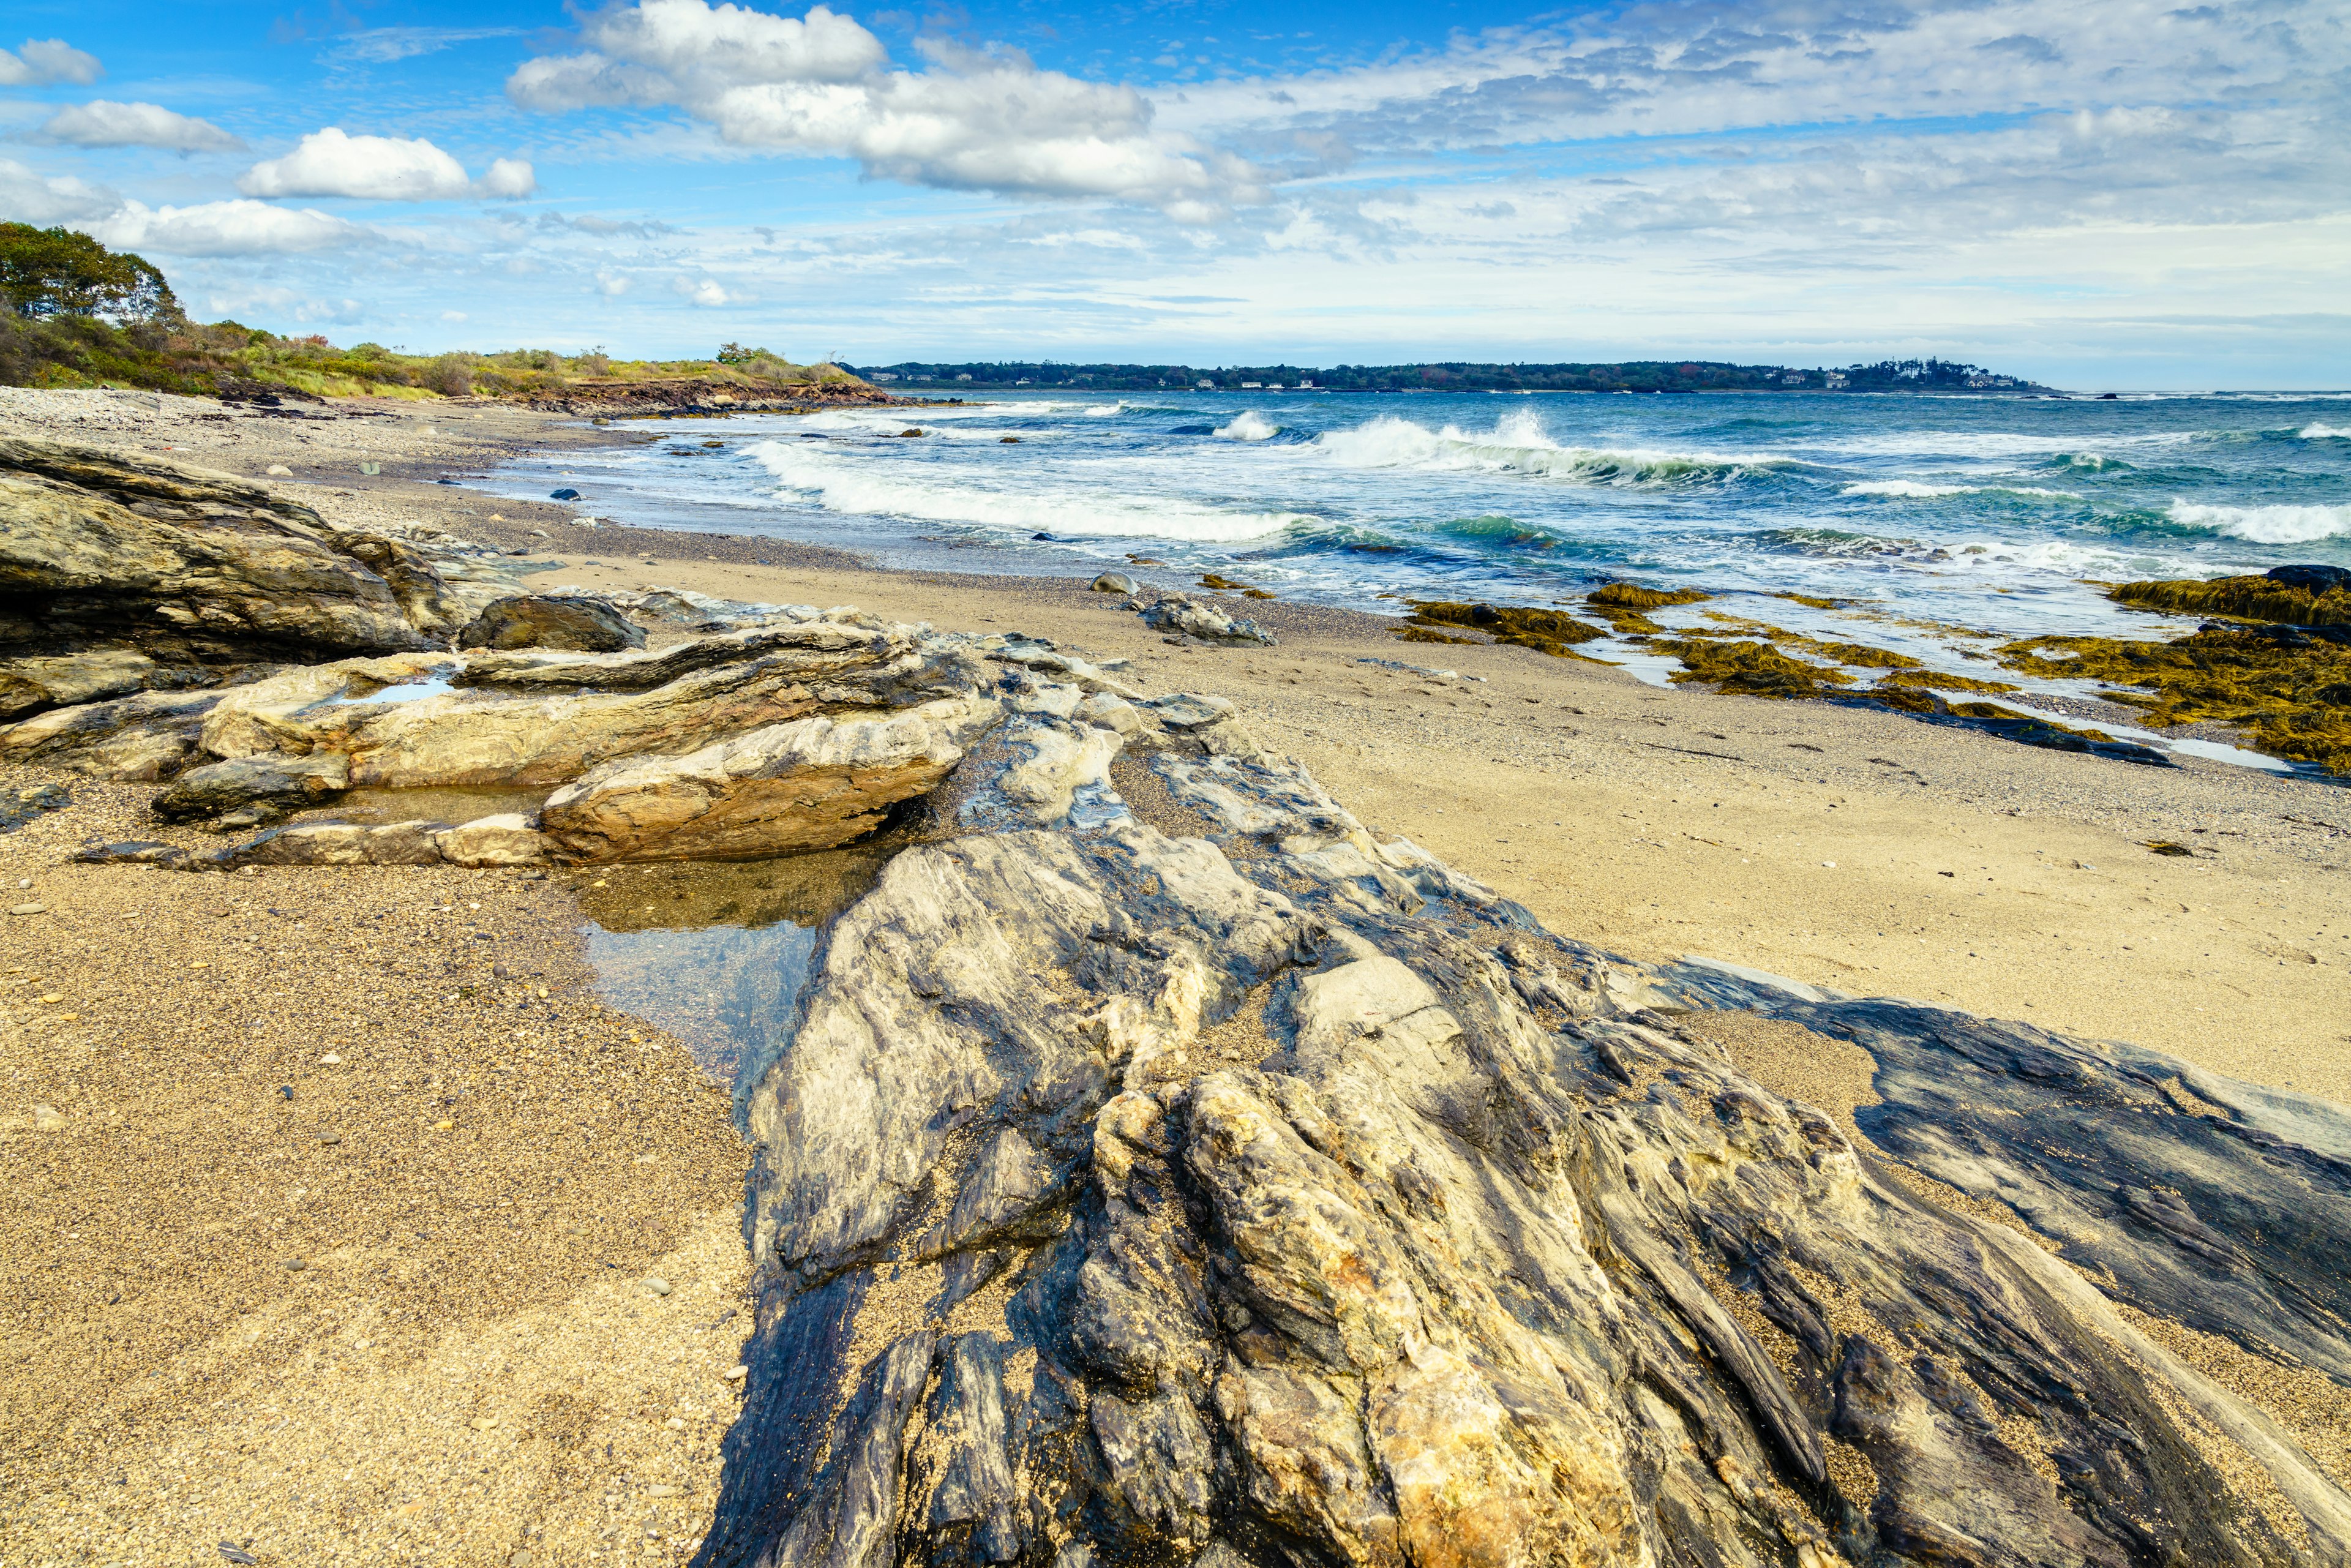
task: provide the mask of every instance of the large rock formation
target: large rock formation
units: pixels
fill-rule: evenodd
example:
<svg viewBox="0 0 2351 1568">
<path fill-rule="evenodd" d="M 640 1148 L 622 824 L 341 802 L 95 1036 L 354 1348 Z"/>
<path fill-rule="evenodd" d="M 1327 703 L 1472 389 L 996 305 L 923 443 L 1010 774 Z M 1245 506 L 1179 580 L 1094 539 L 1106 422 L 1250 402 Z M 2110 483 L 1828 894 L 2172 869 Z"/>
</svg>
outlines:
<svg viewBox="0 0 2351 1568">
<path fill-rule="evenodd" d="M 720 1513 L 701 1563 L 1215 1562 L 1260 1564 L 2267 1563 L 2351 1562 L 2351 1498 L 2277 1421 L 2183 1360 L 2150 1325 L 2188 1323 L 2255 1354 L 2346 1375 L 2351 1126 L 2337 1108 L 1918 1004 L 1839 1000 L 1707 967 L 1649 971 L 1545 933 L 1522 911 L 1402 843 L 1378 844 L 1294 766 L 1220 755 L 1163 727 L 1133 746 L 1180 816 L 1152 825 L 1117 809 L 916 844 L 831 930 L 785 1052 L 748 1092 L 759 1319 Z M 1685 1009 L 1758 1009 L 1868 1045 L 1883 1066 L 1867 1127 L 1950 1186 L 1902 1170 L 1817 1109 L 1771 1093 L 1677 1026 Z M 963 799 L 996 793 L 1021 758 L 980 748 L 956 774 Z"/>
</svg>

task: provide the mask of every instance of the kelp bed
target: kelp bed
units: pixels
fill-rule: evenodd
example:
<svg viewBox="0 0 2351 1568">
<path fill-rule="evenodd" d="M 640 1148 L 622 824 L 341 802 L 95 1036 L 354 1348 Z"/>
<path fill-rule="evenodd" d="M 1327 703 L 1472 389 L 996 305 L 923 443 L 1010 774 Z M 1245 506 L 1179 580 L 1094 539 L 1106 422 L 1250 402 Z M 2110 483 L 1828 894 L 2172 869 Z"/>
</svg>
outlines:
<svg viewBox="0 0 2351 1568">
<path fill-rule="evenodd" d="M 2108 590 L 2116 602 L 2157 612 L 2221 615 L 2247 624 L 2209 623 L 2189 635 L 2163 642 L 2091 637 L 2038 637 L 2004 643 L 1990 654 L 2004 668 L 2029 678 L 2096 681 L 2101 698 L 2142 711 L 2150 729 L 2210 721 L 2232 726 L 2250 749 L 2351 778 L 2351 639 L 2335 628 L 2351 627 L 2351 581 L 2331 568 L 2285 568 L 2275 577 L 2126 583 Z M 1713 626 L 1667 629 L 1645 612 L 1708 601 L 1701 591 L 1612 583 L 1588 592 L 1583 603 L 1609 631 L 1561 611 L 1448 601 L 1412 601 L 1414 614 L 1396 634 L 1405 641 L 1437 643 L 1502 642 L 1559 657 L 1589 658 L 1573 646 L 1613 633 L 1680 662 L 1672 682 L 1708 685 L 1729 694 L 1882 707 L 2029 744 L 2154 765 L 2169 765 L 2163 753 L 2091 728 L 2070 727 L 1983 702 L 1950 702 L 1939 693 L 2005 694 L 2022 689 L 2012 683 L 1940 674 L 1907 655 L 1808 635 L 1736 616 L 1706 612 Z M 1855 670 L 1880 672 L 1871 686 Z"/>
</svg>

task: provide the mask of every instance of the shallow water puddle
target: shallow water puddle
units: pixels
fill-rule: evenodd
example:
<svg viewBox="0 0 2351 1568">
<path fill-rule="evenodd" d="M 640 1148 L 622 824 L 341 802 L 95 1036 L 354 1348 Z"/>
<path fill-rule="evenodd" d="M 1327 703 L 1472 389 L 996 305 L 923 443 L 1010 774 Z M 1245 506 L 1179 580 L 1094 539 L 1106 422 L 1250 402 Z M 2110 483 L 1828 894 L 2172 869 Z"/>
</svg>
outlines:
<svg viewBox="0 0 2351 1568">
<path fill-rule="evenodd" d="M 616 866 L 575 873 L 572 885 L 589 922 L 583 928 L 601 999 L 676 1034 L 706 1073 L 733 1089 L 738 1125 L 747 1092 L 789 1041 L 822 926 L 872 887 L 898 844 L 873 843 L 767 861 Z"/>
</svg>

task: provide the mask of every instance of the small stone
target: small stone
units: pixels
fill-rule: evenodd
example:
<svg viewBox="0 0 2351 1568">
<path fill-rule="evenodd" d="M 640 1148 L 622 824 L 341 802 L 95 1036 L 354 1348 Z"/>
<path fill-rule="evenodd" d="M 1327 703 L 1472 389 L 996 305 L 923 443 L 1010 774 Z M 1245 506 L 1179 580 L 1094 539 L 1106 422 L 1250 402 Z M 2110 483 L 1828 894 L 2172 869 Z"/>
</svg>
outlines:
<svg viewBox="0 0 2351 1568">
<path fill-rule="evenodd" d="M 285 1260 L 282 1266 L 289 1271 L 301 1271 L 307 1268 L 306 1260 L 298 1258 Z"/>
<path fill-rule="evenodd" d="M 527 1549 L 518 1549 L 509 1557 L 509 1568 L 529 1568 L 535 1561 L 534 1554 Z"/>
<path fill-rule="evenodd" d="M 265 471 L 266 476 L 275 477 L 293 477 L 293 469 L 283 464 L 271 464 Z"/>
<path fill-rule="evenodd" d="M 747 1376 L 747 1366 L 742 1364 L 737 1364 L 724 1374 L 724 1380 L 732 1383 L 742 1383 Z"/>
<path fill-rule="evenodd" d="M 673 1416 L 664 1423 L 665 1428 L 674 1432 L 681 1432 L 686 1429 L 686 1422 L 682 1418 Z"/>
<path fill-rule="evenodd" d="M 440 1132 L 453 1131 L 455 1125 L 454 1120 L 444 1119 L 433 1124 L 433 1130 Z"/>
<path fill-rule="evenodd" d="M 496 1416 L 483 1416 L 474 1418 L 470 1424 L 475 1430 L 486 1431 L 496 1428 L 499 1423 Z"/>
<path fill-rule="evenodd" d="M 1134 579 L 1123 573 L 1109 572 L 1098 576 L 1091 585 L 1093 591 L 1134 594 L 1138 591 Z"/>
<path fill-rule="evenodd" d="M 341 1140 L 340 1134 L 331 1132 L 319 1134 L 317 1141 L 320 1144 L 329 1145 L 339 1145 Z"/>
<path fill-rule="evenodd" d="M 646 1281 L 646 1287 L 655 1297 L 665 1297 L 672 1293 L 673 1287 L 667 1281 L 658 1278 L 651 1278 Z"/>
<path fill-rule="evenodd" d="M 46 913 L 46 905 L 37 902 L 29 902 L 12 906 L 9 913 L 15 916 L 26 916 Z"/>
<path fill-rule="evenodd" d="M 256 1564 L 260 1559 L 228 1542 L 223 1541 L 216 1543 L 216 1548 L 221 1557 L 229 1563 L 236 1564 Z"/>
<path fill-rule="evenodd" d="M 340 1064 L 342 1059 L 336 1053 L 330 1052 L 321 1056 L 319 1060 L 320 1064 L 330 1065 L 336 1065 Z"/>
<path fill-rule="evenodd" d="M 37 998 L 40 1005 L 54 1005 L 61 1002 L 64 998 L 61 994 L 50 993 Z"/>
<path fill-rule="evenodd" d="M 50 1132 L 60 1130 L 66 1125 L 66 1117 L 54 1107 L 45 1104 L 35 1104 L 32 1112 L 36 1131 Z"/>
<path fill-rule="evenodd" d="M 683 1489 L 679 1486 L 668 1484 L 656 1484 L 648 1487 L 646 1490 L 648 1496 L 659 1498 L 677 1497 L 683 1494 Z M 673 1426 L 682 1426 L 683 1422 L 672 1422 Z"/>
</svg>

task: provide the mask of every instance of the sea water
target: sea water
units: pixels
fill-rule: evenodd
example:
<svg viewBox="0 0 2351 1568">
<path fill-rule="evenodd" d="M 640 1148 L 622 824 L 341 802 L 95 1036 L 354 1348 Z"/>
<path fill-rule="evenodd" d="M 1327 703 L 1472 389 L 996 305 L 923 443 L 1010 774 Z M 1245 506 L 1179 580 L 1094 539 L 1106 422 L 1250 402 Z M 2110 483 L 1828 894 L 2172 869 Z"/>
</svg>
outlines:
<svg viewBox="0 0 2351 1568">
<path fill-rule="evenodd" d="M 2289 561 L 2351 565 L 2351 394 L 2216 394 L 2086 399 L 1802 393 L 1690 395 L 1196 392 L 993 396 L 985 403 L 634 423 L 659 440 L 526 459 L 478 483 L 499 496 L 538 496 L 569 484 L 590 509 L 632 526 L 724 531 L 863 550 L 884 565 L 1064 575 L 1119 569 L 1171 587 L 1212 571 L 1289 597 L 1398 614 L 1411 598 L 1567 606 L 1594 584 L 1619 580 L 1706 589 L 1717 601 L 1656 615 L 1668 625 L 1728 612 L 1797 632 L 1891 648 L 1948 671 L 1987 676 L 1984 633 L 2175 636 L 2193 622 L 2123 610 L 2103 596 L 2102 582 L 2259 571 Z M 1788 593 L 1847 601 L 1833 611 L 1794 604 Z M 1659 674 L 1628 647 L 1636 674 Z"/>
</svg>

